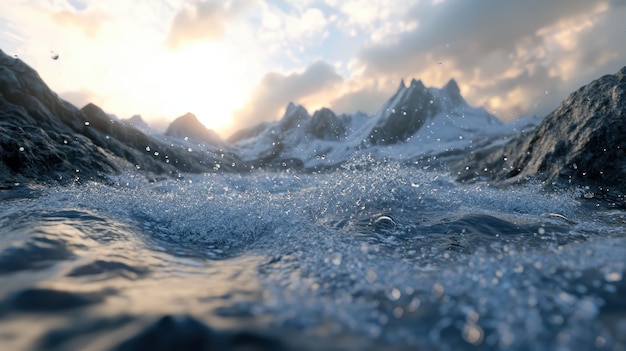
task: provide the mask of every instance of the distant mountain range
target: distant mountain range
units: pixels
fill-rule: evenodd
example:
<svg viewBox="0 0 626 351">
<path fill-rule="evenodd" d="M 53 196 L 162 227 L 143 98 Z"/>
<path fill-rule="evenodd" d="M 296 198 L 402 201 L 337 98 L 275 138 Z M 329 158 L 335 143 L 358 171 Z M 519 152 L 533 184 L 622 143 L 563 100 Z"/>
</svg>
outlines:
<svg viewBox="0 0 626 351">
<path fill-rule="evenodd" d="M 95 105 L 89 104 L 79 109 L 61 99 L 49 89 L 36 72 L 19 59 L 7 55 L 0 51 L 0 183 L 4 186 L 22 182 L 71 182 L 89 180 L 112 182 L 111 176 L 123 172 L 138 172 L 151 179 L 182 176 L 186 173 L 226 171 L 245 172 L 255 168 L 321 170 L 335 167 L 359 158 L 369 158 L 380 161 L 391 159 L 414 164 L 424 159 L 444 165 L 445 169 L 456 172 L 462 182 L 483 179 L 498 182 L 519 182 L 532 177 L 550 182 L 583 184 L 591 187 L 596 194 L 622 200 L 626 187 L 626 111 L 626 67 L 614 75 L 605 76 L 576 91 L 557 109 L 544 119 L 528 118 L 506 125 L 483 109 L 469 106 L 463 98 L 456 82 L 452 79 L 440 89 L 425 87 L 421 81 L 401 82 L 397 90 L 375 115 L 359 113 L 338 115 L 325 107 L 311 114 L 303 107 L 290 103 L 281 119 L 241 130 L 225 141 L 202 125 L 191 112 L 174 120 L 163 134 L 154 130 L 137 115 L 123 121 L 111 116 Z"/>
</svg>

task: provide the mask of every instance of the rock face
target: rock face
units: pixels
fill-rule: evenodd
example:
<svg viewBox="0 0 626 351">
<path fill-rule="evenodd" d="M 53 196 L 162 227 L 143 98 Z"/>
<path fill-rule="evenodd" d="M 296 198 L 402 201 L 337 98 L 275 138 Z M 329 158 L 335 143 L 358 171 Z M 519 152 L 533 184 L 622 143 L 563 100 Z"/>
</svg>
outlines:
<svg viewBox="0 0 626 351">
<path fill-rule="evenodd" d="M 165 135 L 180 138 L 188 138 L 213 145 L 222 145 L 223 142 L 217 133 L 212 130 L 207 129 L 197 118 L 193 113 L 187 113 L 184 115 L 179 117 L 172 122 L 167 129 Z"/>
<path fill-rule="evenodd" d="M 465 180 L 481 176 L 494 180 L 517 181 L 532 177 L 536 177 L 547 182 L 561 182 L 587 185 L 598 195 L 623 201 L 626 187 L 626 66 L 613 75 L 606 75 L 579 89 L 573 93 L 554 111 L 544 118 L 543 122 L 533 131 L 513 140 L 503 148 L 474 154 L 464 161 L 466 165 L 472 165 L 469 171 L 464 173 L 460 179 Z"/>
<path fill-rule="evenodd" d="M 87 119 L 80 111 L 70 104 L 62 100 L 48 88 L 35 71 L 18 59 L 10 57 L 0 51 L 0 181 L 4 183 L 22 182 L 34 179 L 41 180 L 72 181 L 76 179 L 103 179 L 108 174 L 117 172 L 122 168 L 109 153 L 94 144 L 85 136 L 80 133 L 86 126 Z"/>
<path fill-rule="evenodd" d="M 413 79 L 407 88 L 403 80 L 397 91 L 384 106 L 377 117 L 378 121 L 370 133 L 369 141 L 376 145 L 387 145 L 405 141 L 414 135 L 421 129 L 424 124 L 443 114 L 454 124 L 454 119 L 463 119 L 466 112 L 473 115 L 482 115 L 482 119 L 492 125 L 501 124 L 495 117 L 489 115 L 486 111 L 470 107 L 461 96 L 459 87 L 453 78 L 442 89 L 426 88 L 421 81 L 417 81 Z M 476 127 L 480 128 L 482 123 L 475 121 L 480 123 Z"/>
<path fill-rule="evenodd" d="M 70 182 L 78 180 L 107 180 L 108 176 L 126 169 L 138 169 L 154 175 L 169 175 L 181 172 L 208 172 L 222 164 L 224 169 L 233 168 L 232 164 L 241 164 L 236 157 L 208 153 L 190 152 L 183 146 L 172 146 L 147 135 L 135 128 L 112 118 L 95 105 L 90 104 L 80 110 L 60 98 L 50 90 L 35 71 L 20 60 L 9 56 L 0 51 L 0 183 L 8 184 L 31 181 L 51 181 Z"/>
<path fill-rule="evenodd" d="M 370 134 L 370 141 L 375 144 L 389 144 L 405 140 L 416 132 L 424 123 L 429 117 L 434 116 L 437 112 L 437 108 L 434 103 L 434 97 L 421 81 L 412 80 L 409 87 L 402 81 L 397 91 L 391 98 L 388 104 L 383 109 L 383 115 Z"/>
<path fill-rule="evenodd" d="M 315 112 L 308 126 L 308 131 L 314 136 L 319 139 L 330 140 L 338 140 L 346 134 L 346 125 L 345 121 L 339 118 L 334 112 L 327 108 L 323 108 Z"/>
</svg>

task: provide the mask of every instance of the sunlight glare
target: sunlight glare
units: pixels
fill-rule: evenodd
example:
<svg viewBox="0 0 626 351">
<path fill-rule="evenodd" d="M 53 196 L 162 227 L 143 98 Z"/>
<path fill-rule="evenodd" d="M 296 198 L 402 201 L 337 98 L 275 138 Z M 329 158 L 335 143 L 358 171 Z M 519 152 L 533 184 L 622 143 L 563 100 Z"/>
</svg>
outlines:
<svg viewBox="0 0 626 351">
<path fill-rule="evenodd" d="M 146 86 L 144 99 L 153 100 L 153 105 L 162 110 L 153 112 L 172 120 L 188 112 L 194 113 L 207 128 L 222 132 L 231 122 L 231 115 L 244 101 L 246 92 L 239 89 L 243 84 L 237 83 L 242 78 L 237 74 L 237 70 L 224 55 L 220 55 L 220 48 L 216 45 L 210 45 L 204 44 L 169 53 L 146 64 L 143 68 L 141 74 L 146 82 L 152 82 L 154 86 Z"/>
</svg>

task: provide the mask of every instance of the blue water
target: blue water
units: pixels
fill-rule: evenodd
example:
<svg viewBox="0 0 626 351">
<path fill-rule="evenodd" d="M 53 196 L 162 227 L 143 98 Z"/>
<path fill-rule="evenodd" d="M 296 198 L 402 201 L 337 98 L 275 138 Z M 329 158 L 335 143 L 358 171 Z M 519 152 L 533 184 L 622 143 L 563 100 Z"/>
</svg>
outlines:
<svg viewBox="0 0 626 351">
<path fill-rule="evenodd" d="M 0 206 L 0 334 L 1 349 L 92 350 L 151 348 L 139 336 L 155 324 L 166 330 L 200 330 L 217 349 L 375 350 L 380 349 L 625 350 L 626 342 L 626 213 L 587 196 L 585 189 L 575 188 L 547 191 L 539 184 L 499 188 L 482 183 L 460 184 L 444 173 L 393 162 L 365 166 L 349 164 L 339 170 L 323 173 L 271 173 L 187 175 L 181 179 L 150 183 L 134 175 L 119 176 L 113 184 L 90 183 L 67 187 L 23 187 L 2 191 Z"/>
</svg>

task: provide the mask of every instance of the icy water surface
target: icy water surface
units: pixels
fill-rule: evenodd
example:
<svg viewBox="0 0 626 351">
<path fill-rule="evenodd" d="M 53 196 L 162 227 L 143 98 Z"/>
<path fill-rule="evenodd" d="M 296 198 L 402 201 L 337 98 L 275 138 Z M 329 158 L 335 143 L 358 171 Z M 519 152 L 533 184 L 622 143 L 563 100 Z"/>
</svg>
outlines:
<svg viewBox="0 0 626 351">
<path fill-rule="evenodd" d="M 265 173 L 187 176 L 183 179 L 148 183 L 129 176 L 120 177 L 116 185 L 89 184 L 73 187 L 4 190 L 0 197 L 0 342 L 3 350 L 109 350 L 155 349 L 155 339 L 171 349 L 270 350 L 413 350 L 501 349 L 626 350 L 626 213 L 584 198 L 584 190 L 547 192 L 537 185 L 496 189 L 483 184 L 457 184 L 444 174 L 407 166 L 385 165 L 347 168 L 323 174 Z"/>
</svg>

